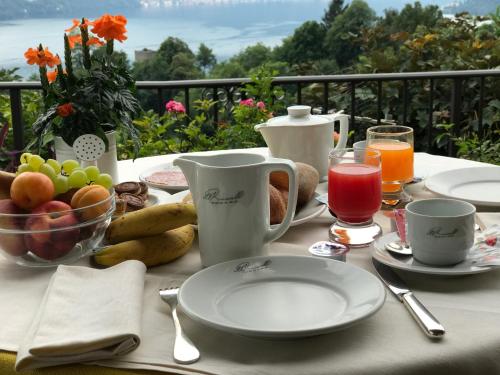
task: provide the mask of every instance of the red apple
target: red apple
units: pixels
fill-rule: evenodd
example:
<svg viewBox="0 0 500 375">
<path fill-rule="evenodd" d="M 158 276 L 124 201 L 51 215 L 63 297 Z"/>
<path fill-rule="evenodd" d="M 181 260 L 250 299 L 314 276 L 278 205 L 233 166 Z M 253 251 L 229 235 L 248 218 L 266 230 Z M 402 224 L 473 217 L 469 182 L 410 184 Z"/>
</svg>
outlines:
<svg viewBox="0 0 500 375">
<path fill-rule="evenodd" d="M 0 202 L 0 231 L 9 230 L 22 230 L 24 227 L 24 218 L 18 218 L 10 215 L 16 215 L 25 213 L 10 199 L 2 199 Z M 12 256 L 20 256 L 26 254 L 27 252 L 22 234 L 8 234 L 0 233 L 0 248 Z"/>
<path fill-rule="evenodd" d="M 78 219 L 71 210 L 71 206 L 63 202 L 54 200 L 45 203 L 33 210 L 31 214 L 38 214 L 38 216 L 33 216 L 28 219 L 26 223 L 25 229 L 33 231 L 46 231 L 48 232 L 26 234 L 25 238 L 25 242 L 28 249 L 41 258 L 48 260 L 56 259 L 65 255 L 74 247 L 79 240 L 80 230 L 76 228 L 62 229 L 74 226 L 78 223 Z"/>
<path fill-rule="evenodd" d="M 41 173 L 35 172 L 24 172 L 17 176 L 12 183 L 10 190 L 11 198 L 16 205 L 24 209 L 29 210 L 39 206 L 40 205 L 53 199 L 55 189 L 52 180 L 47 176 Z"/>
</svg>

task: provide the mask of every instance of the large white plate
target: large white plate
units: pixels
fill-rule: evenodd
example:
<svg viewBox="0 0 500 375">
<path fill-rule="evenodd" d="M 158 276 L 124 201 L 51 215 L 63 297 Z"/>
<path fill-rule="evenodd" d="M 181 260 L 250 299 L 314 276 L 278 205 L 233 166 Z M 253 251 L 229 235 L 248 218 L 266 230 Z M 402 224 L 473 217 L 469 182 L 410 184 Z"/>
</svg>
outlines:
<svg viewBox="0 0 500 375">
<path fill-rule="evenodd" d="M 397 232 L 392 232 L 379 237 L 374 243 L 374 248 L 373 257 L 380 262 L 390 267 L 412 272 L 435 275 L 448 276 L 456 276 L 467 275 L 485 272 L 492 270 L 494 267 L 479 267 L 472 264 L 470 260 L 466 260 L 458 264 L 452 266 L 442 267 L 432 266 L 421 263 L 416 260 L 411 256 L 404 256 L 394 255 L 394 256 L 385 249 L 385 244 L 395 241 L 399 239 Z"/>
<path fill-rule="evenodd" d="M 346 328 L 371 316 L 381 308 L 385 299 L 385 290 L 380 281 L 370 273 L 356 266 L 333 260 L 302 256 L 260 256 L 221 263 L 205 269 L 193 275 L 183 283 L 179 293 L 179 302 L 186 314 L 195 321 L 226 331 L 249 336 L 273 338 L 282 338 L 312 336 Z"/>
<path fill-rule="evenodd" d="M 483 206 L 500 206 L 500 167 L 475 167 L 471 168 L 465 168 L 446 171 L 434 175 L 428 178 L 425 182 L 426 188 L 435 193 L 445 197 L 460 199 L 475 204 Z"/>
<path fill-rule="evenodd" d="M 314 198 L 313 198 L 295 214 L 294 218 L 290 226 L 294 226 L 302 224 L 309 221 L 322 214 L 326 210 L 326 205 L 319 202 Z M 162 203 L 174 203 L 181 202 L 184 197 L 189 193 L 189 190 L 186 190 L 173 194 Z"/>
<path fill-rule="evenodd" d="M 147 177 L 156 172 L 165 171 L 175 171 L 182 172 L 179 167 L 175 166 L 171 163 L 164 163 L 145 170 L 140 173 L 139 177 L 140 181 L 144 182 L 149 186 L 157 189 L 164 190 L 170 192 L 175 192 L 182 191 L 188 189 L 188 184 L 178 185 L 170 185 L 152 182 L 147 180 Z"/>
</svg>

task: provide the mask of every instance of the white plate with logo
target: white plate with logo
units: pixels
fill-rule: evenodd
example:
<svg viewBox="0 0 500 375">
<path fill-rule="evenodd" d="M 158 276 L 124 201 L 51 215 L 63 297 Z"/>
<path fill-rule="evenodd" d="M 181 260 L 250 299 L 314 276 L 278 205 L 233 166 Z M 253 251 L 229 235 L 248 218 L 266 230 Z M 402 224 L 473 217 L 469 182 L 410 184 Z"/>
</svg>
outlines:
<svg viewBox="0 0 500 375">
<path fill-rule="evenodd" d="M 193 275 L 183 283 L 179 293 L 179 302 L 185 312 L 191 319 L 221 330 L 248 336 L 274 338 L 291 338 L 317 335 L 343 329 L 360 322 L 376 313 L 382 306 L 385 300 L 385 290 L 380 281 L 372 274 L 356 266 L 333 260 L 302 256 L 262 256 L 235 260 L 214 265 Z"/>
<path fill-rule="evenodd" d="M 302 224 L 307 222 L 322 214 L 326 209 L 326 205 L 321 203 L 314 198 L 301 208 L 301 209 L 296 212 L 294 217 L 290 226 L 294 226 Z M 164 199 L 162 203 L 174 203 L 183 202 L 183 199 L 190 193 L 188 189 L 171 195 L 168 199 Z M 315 197 L 319 194 L 315 193 Z"/>
<path fill-rule="evenodd" d="M 428 190 L 445 197 L 463 200 L 476 205 L 485 206 L 500 206 L 500 167 L 491 166 L 493 167 L 479 167 L 456 169 L 442 172 L 431 176 L 425 181 L 425 185 Z"/>
<path fill-rule="evenodd" d="M 399 240 L 398 232 L 392 232 L 379 237 L 374 243 L 373 258 L 382 263 L 390 267 L 407 271 L 426 274 L 445 276 L 458 276 L 467 275 L 485 272 L 492 270 L 495 267 L 481 266 L 481 267 L 474 265 L 471 261 L 467 259 L 455 265 L 439 267 L 424 264 L 416 260 L 411 256 L 404 256 L 394 255 L 394 256 L 385 249 L 385 245 L 391 242 Z"/>
</svg>

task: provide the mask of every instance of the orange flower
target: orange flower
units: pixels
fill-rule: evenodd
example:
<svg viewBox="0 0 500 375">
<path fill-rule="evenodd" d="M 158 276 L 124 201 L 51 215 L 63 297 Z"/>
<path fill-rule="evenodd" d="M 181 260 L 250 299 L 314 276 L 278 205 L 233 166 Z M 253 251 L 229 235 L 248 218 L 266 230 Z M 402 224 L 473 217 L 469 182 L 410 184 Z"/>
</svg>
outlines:
<svg viewBox="0 0 500 375">
<path fill-rule="evenodd" d="M 49 83 L 53 83 L 56 80 L 57 76 L 57 69 L 52 71 L 47 71 L 47 78 L 49 82 Z"/>
<path fill-rule="evenodd" d="M 76 44 L 82 44 L 82 39 L 81 35 L 77 34 L 78 35 L 68 35 L 68 40 L 70 48 L 72 49 L 74 48 Z"/>
<path fill-rule="evenodd" d="M 50 84 L 51 83 L 52 83 L 57 79 L 58 71 L 57 69 L 52 71 L 47 71 L 47 78 Z M 64 71 L 63 69 L 63 74 L 67 74 L 65 69 Z"/>
<path fill-rule="evenodd" d="M 100 37 L 106 40 L 111 40 L 113 39 L 122 42 L 128 38 L 124 35 L 127 31 L 125 27 L 127 21 L 125 17 L 120 15 L 114 16 L 106 14 L 101 17 L 93 22 L 92 33 L 96 34 Z"/>
<path fill-rule="evenodd" d="M 60 58 L 49 51 L 47 47 L 41 51 L 37 48 L 30 48 L 26 51 L 24 55 L 27 60 L 27 63 L 31 65 L 36 64 L 42 67 L 48 66 L 52 68 L 55 66 L 60 64 Z"/>
<path fill-rule="evenodd" d="M 99 39 L 100 38 L 94 37 L 90 37 L 88 41 L 87 42 L 87 46 L 95 45 L 102 46 L 104 45 L 104 42 Z"/>
<path fill-rule="evenodd" d="M 79 26 L 89 27 L 87 26 L 94 24 L 88 20 L 84 18 L 84 23 L 81 23 L 80 20 L 76 19 L 73 19 L 72 21 L 73 25 L 69 28 L 64 31 L 69 32 L 70 32 L 77 28 L 81 27 Z"/>
<path fill-rule="evenodd" d="M 71 103 L 64 103 L 66 104 L 59 105 L 57 108 L 57 114 L 61 117 L 67 117 L 71 115 L 74 111 Z"/>
</svg>

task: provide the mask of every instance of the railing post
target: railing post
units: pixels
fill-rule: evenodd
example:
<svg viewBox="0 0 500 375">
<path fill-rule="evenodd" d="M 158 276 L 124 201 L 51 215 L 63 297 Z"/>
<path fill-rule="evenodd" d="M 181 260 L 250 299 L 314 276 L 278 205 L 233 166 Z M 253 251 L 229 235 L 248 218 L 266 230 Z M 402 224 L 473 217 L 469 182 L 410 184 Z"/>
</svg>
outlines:
<svg viewBox="0 0 500 375">
<path fill-rule="evenodd" d="M 462 78 L 454 78 L 453 80 L 451 98 L 451 121 L 454 126 L 453 127 L 452 132 L 454 136 L 459 135 L 459 128 L 461 124 L 462 97 Z M 453 157 L 453 143 L 452 139 L 449 139 L 448 146 L 448 155 Z"/>
<path fill-rule="evenodd" d="M 217 87 L 214 87 L 213 90 L 213 99 L 215 102 L 215 103 L 213 107 L 214 114 L 213 112 L 215 126 L 217 126 L 218 120 L 218 112 L 219 108 L 218 103 L 218 96 Z"/>
<path fill-rule="evenodd" d="M 408 107 L 408 81 L 405 79 L 403 82 L 403 121 L 402 125 L 405 126 L 406 126 L 407 121 Z"/>
<path fill-rule="evenodd" d="M 19 88 L 9 88 L 12 123 L 14 146 L 16 151 L 20 151 L 24 149 L 24 129 L 22 117 L 22 106 L 21 93 Z"/>
<path fill-rule="evenodd" d="M 328 112 L 329 100 L 329 83 L 327 82 L 324 83 L 323 100 L 323 109 L 322 113 L 325 114 L 329 113 Z"/>
<path fill-rule="evenodd" d="M 158 108 L 158 112 L 160 116 L 163 115 L 165 109 L 163 103 L 163 90 L 160 88 L 158 88 L 157 92 Z"/>
<path fill-rule="evenodd" d="M 351 84 L 351 129 L 354 130 L 355 128 L 355 88 L 356 84 L 353 80 L 350 84 Z"/>
<path fill-rule="evenodd" d="M 189 116 L 190 112 L 190 102 L 189 87 L 185 87 L 184 89 L 185 103 L 186 114 Z"/>
<path fill-rule="evenodd" d="M 378 81 L 377 84 L 377 124 L 378 126 L 381 122 L 382 104 L 382 81 Z"/>
<path fill-rule="evenodd" d="M 430 79 L 429 96 L 429 110 L 426 137 L 427 135 L 427 151 L 429 152 L 432 146 L 432 133 L 433 121 L 434 99 L 434 79 Z"/>
<path fill-rule="evenodd" d="M 302 87 L 300 82 L 298 82 L 297 85 L 297 104 L 300 105 L 302 104 Z"/>
<path fill-rule="evenodd" d="M 483 75 L 480 79 L 480 96 L 478 106 L 478 130 L 479 138 L 482 139 L 484 135 L 483 132 L 484 131 L 483 126 L 483 118 L 484 98 L 485 82 L 485 78 Z"/>
</svg>

